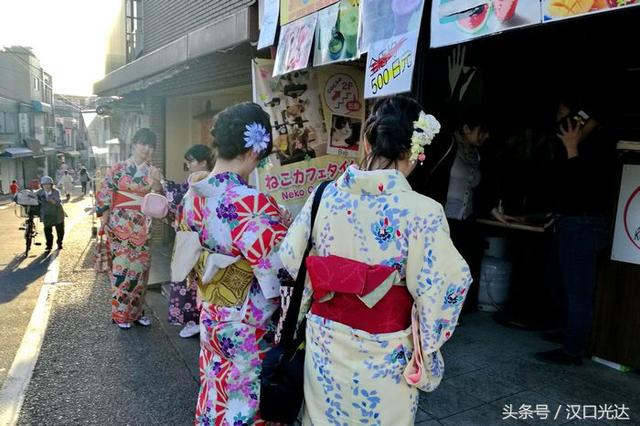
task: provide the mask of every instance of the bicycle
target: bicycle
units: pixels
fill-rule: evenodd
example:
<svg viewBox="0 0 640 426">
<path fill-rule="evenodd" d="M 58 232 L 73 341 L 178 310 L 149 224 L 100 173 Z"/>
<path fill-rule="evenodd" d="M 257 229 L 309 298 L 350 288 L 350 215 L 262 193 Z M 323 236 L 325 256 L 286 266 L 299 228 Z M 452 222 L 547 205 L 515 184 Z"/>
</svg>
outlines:
<svg viewBox="0 0 640 426">
<path fill-rule="evenodd" d="M 38 233 L 37 228 L 34 221 L 34 217 L 36 217 L 35 210 L 32 206 L 27 206 L 27 218 L 24 224 L 20 229 L 24 229 L 25 247 L 25 257 L 27 257 L 33 242 Z M 39 245 L 41 244 L 36 242 L 35 245 Z"/>
<path fill-rule="evenodd" d="M 15 197 L 16 204 L 20 209 L 19 217 L 26 218 L 25 222 L 18 229 L 24 231 L 25 245 L 25 257 L 27 257 L 35 238 L 38 234 L 37 228 L 34 221 L 34 218 L 39 216 L 39 210 L 40 208 L 34 191 L 23 190 Z M 35 242 L 35 245 L 40 245 L 40 243 Z"/>
</svg>

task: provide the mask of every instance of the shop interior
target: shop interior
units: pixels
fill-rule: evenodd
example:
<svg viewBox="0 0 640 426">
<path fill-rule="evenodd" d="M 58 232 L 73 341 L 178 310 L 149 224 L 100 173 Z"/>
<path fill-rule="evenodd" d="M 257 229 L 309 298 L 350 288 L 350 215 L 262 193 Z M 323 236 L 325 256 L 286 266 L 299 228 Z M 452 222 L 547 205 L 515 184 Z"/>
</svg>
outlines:
<svg viewBox="0 0 640 426">
<path fill-rule="evenodd" d="M 475 68 L 475 74 L 462 100 L 451 101 L 448 80 L 448 60 L 456 46 L 429 49 L 428 20 L 423 19 L 412 92 L 431 114 L 447 116 L 444 111 L 460 110 L 470 104 L 481 104 L 491 118 L 490 137 L 481 150 L 485 173 L 475 203 L 482 203 L 484 197 L 498 199 L 505 213 L 522 219 L 516 226 L 500 224 L 485 211 L 477 214 L 476 225 L 484 243 L 478 256 L 485 262 L 493 260 L 498 271 L 507 271 L 508 278 L 492 277 L 507 287 L 494 290 L 498 295 L 480 294 L 479 305 L 492 312 L 493 298 L 498 297 L 503 306 L 495 315 L 498 325 L 540 331 L 548 326 L 553 297 L 545 283 L 545 271 L 553 226 L 547 226 L 546 215 L 550 210 L 554 184 L 546 167 L 553 158 L 554 143 L 562 143 L 554 138 L 558 98 L 571 93 L 578 99 L 582 108 L 601 125 L 611 157 L 603 157 L 600 172 L 605 187 L 603 204 L 607 206 L 607 244 L 600 257 L 595 317 L 588 354 L 640 370 L 640 265 L 611 260 L 611 247 L 623 164 L 640 164 L 640 53 L 637 48 L 637 23 L 640 18 L 640 7 L 598 14 L 514 30 L 465 43 L 465 65 Z"/>
</svg>

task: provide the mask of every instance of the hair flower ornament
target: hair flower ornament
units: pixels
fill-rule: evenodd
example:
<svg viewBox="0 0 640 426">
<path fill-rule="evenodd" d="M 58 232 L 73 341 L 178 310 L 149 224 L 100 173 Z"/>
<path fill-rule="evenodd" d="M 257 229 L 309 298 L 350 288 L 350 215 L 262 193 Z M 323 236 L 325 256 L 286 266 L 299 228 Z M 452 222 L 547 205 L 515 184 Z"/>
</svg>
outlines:
<svg viewBox="0 0 640 426">
<path fill-rule="evenodd" d="M 410 160 L 414 161 L 418 160 L 422 163 L 425 159 L 424 148 L 426 145 L 430 145 L 432 141 L 439 132 L 441 127 L 440 124 L 434 116 L 425 113 L 421 110 L 418 120 L 414 122 L 414 131 L 411 140 L 411 153 Z"/>
<path fill-rule="evenodd" d="M 259 154 L 267 149 L 269 143 L 271 139 L 271 135 L 263 125 L 255 122 L 245 125 L 244 139 L 245 143 L 245 148 L 251 148 L 255 152 Z"/>
</svg>

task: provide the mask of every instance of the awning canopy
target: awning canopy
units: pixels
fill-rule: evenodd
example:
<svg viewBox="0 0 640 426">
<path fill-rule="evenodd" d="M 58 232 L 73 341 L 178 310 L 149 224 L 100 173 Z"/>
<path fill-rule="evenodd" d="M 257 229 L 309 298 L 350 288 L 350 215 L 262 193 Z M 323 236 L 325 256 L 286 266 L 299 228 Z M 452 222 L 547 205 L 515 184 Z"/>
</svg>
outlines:
<svg viewBox="0 0 640 426">
<path fill-rule="evenodd" d="M 52 108 L 50 104 L 38 101 L 32 101 L 32 107 L 34 112 L 49 113 L 51 113 L 53 109 Z"/>
<path fill-rule="evenodd" d="M 124 94 L 131 91 L 142 89 L 172 76 L 189 61 L 219 51 L 230 48 L 244 42 L 257 39 L 257 34 L 254 34 L 257 19 L 254 15 L 257 8 L 248 7 L 210 24 L 187 33 L 177 40 L 146 54 L 106 75 L 103 79 L 94 84 L 94 92 L 102 96 Z M 128 87 L 124 87 L 140 81 L 144 83 L 141 87 L 135 85 Z"/>
<path fill-rule="evenodd" d="M 119 139 L 117 138 L 112 138 L 114 139 L 110 139 L 106 141 L 105 140 L 105 144 L 110 145 L 115 145 L 120 143 Z"/>
<path fill-rule="evenodd" d="M 44 150 L 45 155 L 55 155 L 56 151 L 56 149 L 55 148 L 47 147 L 43 147 L 43 152 Z"/>
<path fill-rule="evenodd" d="M 0 158 L 14 158 L 33 157 L 33 151 L 27 148 L 17 147 L 9 147 L 4 149 L 2 153 L 0 153 Z"/>
<path fill-rule="evenodd" d="M 45 154 L 40 142 L 38 139 L 26 139 L 24 140 L 28 148 L 33 152 L 33 156 L 35 157 L 42 156 Z"/>
</svg>

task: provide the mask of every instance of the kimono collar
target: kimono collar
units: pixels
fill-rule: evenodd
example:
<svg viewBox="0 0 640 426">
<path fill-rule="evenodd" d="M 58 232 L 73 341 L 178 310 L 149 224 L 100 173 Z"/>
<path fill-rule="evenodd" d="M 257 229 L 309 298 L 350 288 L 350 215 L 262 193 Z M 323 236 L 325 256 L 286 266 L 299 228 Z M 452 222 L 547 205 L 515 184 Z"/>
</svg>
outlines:
<svg viewBox="0 0 640 426">
<path fill-rule="evenodd" d="M 340 190 L 360 195 L 386 195 L 411 191 L 411 187 L 404 175 L 397 170 L 393 169 L 366 171 L 359 170 L 356 165 L 351 165 L 337 181 L 337 186 Z"/>
<path fill-rule="evenodd" d="M 228 172 L 216 174 L 205 172 L 195 172 L 188 179 L 191 191 L 197 196 L 212 197 L 217 196 L 235 187 L 249 187 L 248 183 L 239 175 L 235 173 Z"/>
</svg>

